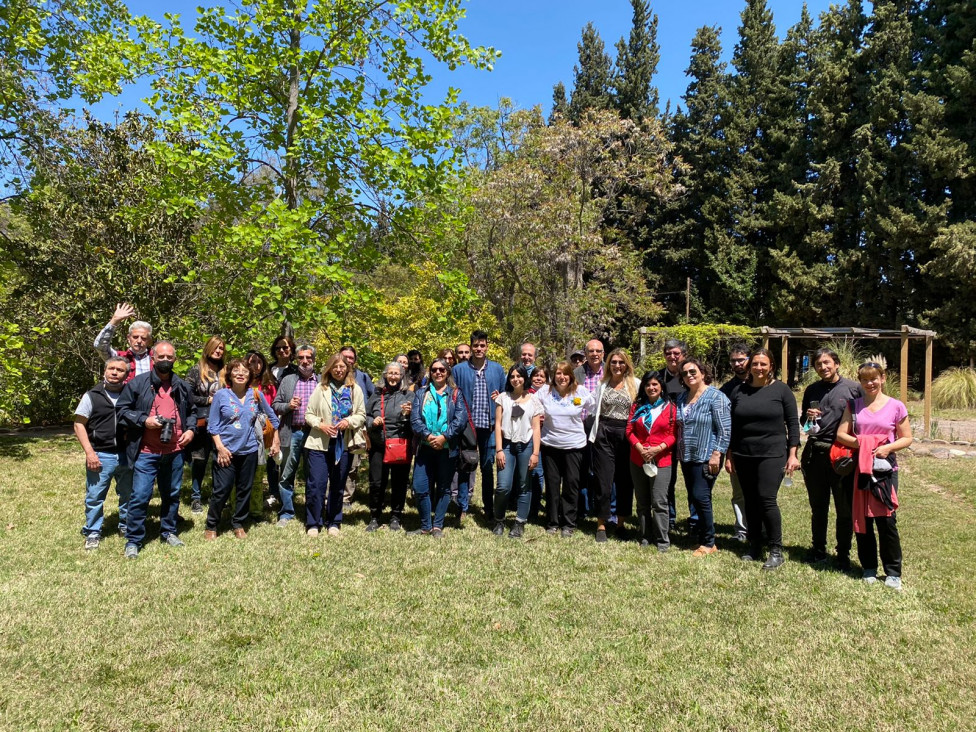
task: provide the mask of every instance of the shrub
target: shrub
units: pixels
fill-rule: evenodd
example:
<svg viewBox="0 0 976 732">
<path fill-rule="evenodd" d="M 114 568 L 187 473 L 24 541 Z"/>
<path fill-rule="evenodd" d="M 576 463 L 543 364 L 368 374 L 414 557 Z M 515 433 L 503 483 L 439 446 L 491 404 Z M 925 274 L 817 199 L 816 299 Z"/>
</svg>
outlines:
<svg viewBox="0 0 976 732">
<path fill-rule="evenodd" d="M 969 368 L 950 368 L 941 373 L 932 385 L 932 394 L 933 404 L 939 409 L 976 409 L 976 370 Z"/>
</svg>

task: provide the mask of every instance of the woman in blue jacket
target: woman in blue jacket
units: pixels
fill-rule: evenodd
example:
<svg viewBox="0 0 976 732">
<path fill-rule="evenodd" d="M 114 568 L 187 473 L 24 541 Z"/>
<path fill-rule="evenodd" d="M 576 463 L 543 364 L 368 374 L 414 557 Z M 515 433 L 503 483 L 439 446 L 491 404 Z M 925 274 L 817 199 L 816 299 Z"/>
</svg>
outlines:
<svg viewBox="0 0 976 732">
<path fill-rule="evenodd" d="M 451 485 L 457 461 L 459 440 L 468 420 L 467 410 L 451 375 L 451 368 L 446 360 L 438 358 L 430 363 L 428 385 L 416 392 L 411 413 L 411 426 L 419 441 L 413 476 L 413 489 L 421 522 L 420 529 L 412 533 L 421 535 L 432 534 L 436 538 L 442 538 L 444 520 L 450 500 Z M 431 517 L 433 504 L 433 524 Z"/>
</svg>

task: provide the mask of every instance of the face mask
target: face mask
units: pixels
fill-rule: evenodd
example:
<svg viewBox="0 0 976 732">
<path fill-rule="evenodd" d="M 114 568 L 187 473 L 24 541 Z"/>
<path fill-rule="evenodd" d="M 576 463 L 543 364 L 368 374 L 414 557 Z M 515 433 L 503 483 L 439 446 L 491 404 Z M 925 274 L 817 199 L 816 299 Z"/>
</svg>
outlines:
<svg viewBox="0 0 976 732">
<path fill-rule="evenodd" d="M 312 375 L 313 371 L 313 365 L 305 365 L 300 363 L 298 367 L 299 373 L 304 379 L 308 379 Z"/>
<path fill-rule="evenodd" d="M 207 358 L 210 364 L 218 368 L 223 366 L 223 358 L 218 359 L 211 356 Z"/>
<path fill-rule="evenodd" d="M 422 364 L 415 362 L 409 362 L 409 371 L 413 374 L 419 373 Z"/>
<path fill-rule="evenodd" d="M 174 362 L 166 361 L 156 361 L 154 367 L 157 374 L 162 375 L 167 375 L 171 373 L 174 366 Z"/>
</svg>

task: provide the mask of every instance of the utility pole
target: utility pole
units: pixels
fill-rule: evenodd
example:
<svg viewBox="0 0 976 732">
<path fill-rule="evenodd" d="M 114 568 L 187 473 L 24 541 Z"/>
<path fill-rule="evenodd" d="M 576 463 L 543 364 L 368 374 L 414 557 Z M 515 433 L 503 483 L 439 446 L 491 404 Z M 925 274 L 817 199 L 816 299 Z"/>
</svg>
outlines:
<svg viewBox="0 0 976 732">
<path fill-rule="evenodd" d="M 690 276 L 686 280 L 686 311 L 685 316 L 686 324 L 690 322 L 690 303 L 691 281 Z"/>
</svg>

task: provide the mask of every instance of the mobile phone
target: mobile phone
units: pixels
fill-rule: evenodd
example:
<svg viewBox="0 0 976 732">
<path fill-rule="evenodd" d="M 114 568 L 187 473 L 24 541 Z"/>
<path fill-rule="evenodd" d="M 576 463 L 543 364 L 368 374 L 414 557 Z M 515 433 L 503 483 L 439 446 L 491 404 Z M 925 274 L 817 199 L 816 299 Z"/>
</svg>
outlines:
<svg viewBox="0 0 976 732">
<path fill-rule="evenodd" d="M 817 400 L 812 400 L 810 403 L 809 408 L 812 409 L 818 409 L 820 408 L 819 401 Z"/>
</svg>

